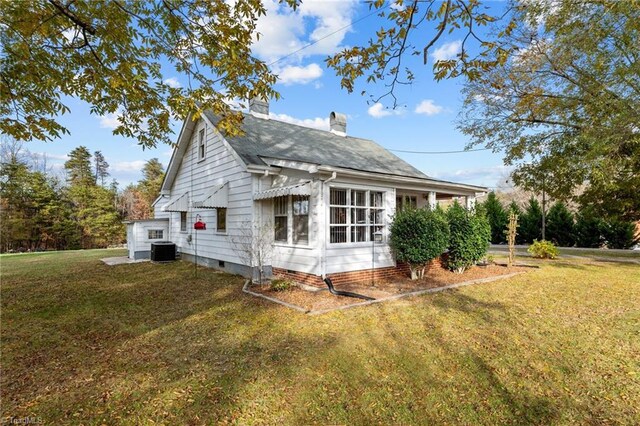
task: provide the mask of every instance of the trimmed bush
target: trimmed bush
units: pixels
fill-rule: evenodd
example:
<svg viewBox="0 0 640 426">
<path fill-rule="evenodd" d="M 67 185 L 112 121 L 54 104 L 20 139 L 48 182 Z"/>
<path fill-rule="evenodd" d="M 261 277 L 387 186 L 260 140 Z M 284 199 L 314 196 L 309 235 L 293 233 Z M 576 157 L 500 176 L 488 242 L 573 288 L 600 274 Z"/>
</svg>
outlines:
<svg viewBox="0 0 640 426">
<path fill-rule="evenodd" d="M 544 240 L 539 241 L 535 240 L 532 245 L 528 248 L 528 252 L 535 258 L 550 259 L 555 259 L 559 254 L 558 250 L 554 244 L 548 241 Z"/>
<path fill-rule="evenodd" d="M 447 267 L 451 270 L 458 273 L 462 273 L 468 268 L 481 260 L 485 256 L 490 243 L 491 233 L 491 229 L 487 218 L 483 215 L 468 211 L 461 206 L 457 202 L 447 210 L 446 215 L 449 225 L 450 234 Z"/>
<path fill-rule="evenodd" d="M 270 288 L 273 291 L 278 292 L 287 291 L 291 289 L 291 288 L 295 286 L 294 282 L 288 279 L 284 278 L 276 278 L 271 281 Z"/>
<path fill-rule="evenodd" d="M 390 228 L 390 243 L 398 261 L 408 263 L 411 269 L 411 279 L 423 278 L 428 262 L 438 257 L 446 250 L 449 239 L 449 231 L 447 222 L 442 213 L 425 209 L 407 209 L 396 213 Z"/>
</svg>

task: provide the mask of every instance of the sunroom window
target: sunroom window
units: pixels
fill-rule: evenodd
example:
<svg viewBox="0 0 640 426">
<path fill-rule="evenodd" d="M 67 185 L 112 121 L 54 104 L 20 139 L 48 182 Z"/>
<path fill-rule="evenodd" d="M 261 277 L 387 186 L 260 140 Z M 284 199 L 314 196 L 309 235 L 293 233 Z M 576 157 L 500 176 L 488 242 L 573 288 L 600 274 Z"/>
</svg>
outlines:
<svg viewBox="0 0 640 426">
<path fill-rule="evenodd" d="M 341 188 L 331 188 L 330 193 L 330 233 L 329 238 L 331 243 L 341 243 L 374 241 L 374 233 L 383 231 L 384 225 L 384 193 L 379 191 L 360 190 Z"/>
</svg>

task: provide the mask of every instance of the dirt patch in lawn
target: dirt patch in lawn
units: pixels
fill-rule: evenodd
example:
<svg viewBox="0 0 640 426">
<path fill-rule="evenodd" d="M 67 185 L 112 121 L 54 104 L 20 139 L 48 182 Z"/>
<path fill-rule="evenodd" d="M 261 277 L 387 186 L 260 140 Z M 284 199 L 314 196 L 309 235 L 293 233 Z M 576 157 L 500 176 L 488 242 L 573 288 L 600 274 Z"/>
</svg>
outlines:
<svg viewBox="0 0 640 426">
<path fill-rule="evenodd" d="M 529 267 L 518 266 L 510 267 L 499 265 L 490 265 L 486 266 L 475 266 L 469 269 L 462 274 L 457 274 L 439 267 L 429 269 L 422 280 L 412 280 L 408 277 L 401 277 L 391 280 L 378 280 L 373 283 L 369 282 L 363 282 L 334 286 L 338 290 L 349 291 L 378 299 L 382 299 L 407 293 L 423 290 L 440 288 L 455 284 L 524 272 L 531 271 Z M 255 285 L 250 287 L 251 291 L 300 307 L 309 312 L 332 309 L 365 302 L 361 299 L 333 295 L 326 289 L 315 291 L 306 290 L 300 287 L 294 287 L 285 291 L 272 291 L 268 285 Z"/>
</svg>

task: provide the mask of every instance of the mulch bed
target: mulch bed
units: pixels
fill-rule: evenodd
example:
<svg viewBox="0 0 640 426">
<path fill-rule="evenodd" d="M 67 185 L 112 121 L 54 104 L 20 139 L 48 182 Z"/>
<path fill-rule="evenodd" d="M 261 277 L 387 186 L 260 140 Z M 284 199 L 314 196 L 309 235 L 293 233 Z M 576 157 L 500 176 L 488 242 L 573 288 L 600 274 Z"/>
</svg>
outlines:
<svg viewBox="0 0 640 426">
<path fill-rule="evenodd" d="M 457 274 L 439 267 L 432 268 L 427 271 L 424 278 L 420 280 L 412 280 L 408 277 L 399 277 L 393 280 L 379 280 L 374 283 L 364 282 L 335 286 L 337 290 L 345 290 L 380 299 L 400 294 L 422 290 L 442 287 L 462 282 L 511 274 L 513 273 L 530 271 L 531 269 L 525 266 L 517 266 L 509 267 L 501 265 L 489 265 L 487 266 L 475 266 L 469 269 L 462 274 Z M 363 302 L 363 300 L 354 298 L 333 295 L 326 289 L 318 291 L 308 291 L 296 286 L 289 290 L 276 292 L 271 290 L 268 285 L 255 285 L 250 287 L 251 291 L 265 295 L 303 308 L 308 311 L 314 311 L 331 309 Z"/>
</svg>

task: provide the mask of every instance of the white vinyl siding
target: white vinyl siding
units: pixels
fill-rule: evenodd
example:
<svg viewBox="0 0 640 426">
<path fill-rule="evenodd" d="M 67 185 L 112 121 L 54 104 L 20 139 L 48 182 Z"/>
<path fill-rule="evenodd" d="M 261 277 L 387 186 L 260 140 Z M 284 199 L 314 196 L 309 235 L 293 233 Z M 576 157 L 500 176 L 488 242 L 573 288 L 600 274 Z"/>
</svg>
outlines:
<svg viewBox="0 0 640 426">
<path fill-rule="evenodd" d="M 245 169 L 214 126 L 206 125 L 204 119 L 200 119 L 194 126 L 182 159 L 171 187 L 169 197 L 189 192 L 189 206 L 192 202 L 201 200 L 205 193 L 217 185 L 221 185 L 227 182 L 229 186 L 228 204 L 224 213 L 215 209 L 194 209 L 184 214 L 185 221 L 181 221 L 181 213 L 171 213 L 171 225 L 167 239 L 177 244 L 182 253 L 193 255 L 195 251 L 195 239 L 187 238 L 194 232 L 193 227 L 196 214 L 200 215 L 203 222 L 207 223 L 207 230 L 198 231 L 197 246 L 198 256 L 236 263 L 243 263 L 232 244 L 231 239 L 240 234 L 242 230 L 253 223 L 253 201 L 252 197 L 254 178 Z M 201 131 L 204 131 L 205 159 L 201 161 L 199 152 Z M 218 223 L 218 218 L 224 218 L 224 223 Z M 224 230 L 220 229 L 220 225 L 224 225 Z"/>
</svg>

